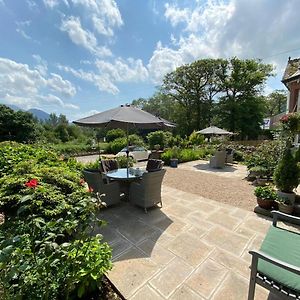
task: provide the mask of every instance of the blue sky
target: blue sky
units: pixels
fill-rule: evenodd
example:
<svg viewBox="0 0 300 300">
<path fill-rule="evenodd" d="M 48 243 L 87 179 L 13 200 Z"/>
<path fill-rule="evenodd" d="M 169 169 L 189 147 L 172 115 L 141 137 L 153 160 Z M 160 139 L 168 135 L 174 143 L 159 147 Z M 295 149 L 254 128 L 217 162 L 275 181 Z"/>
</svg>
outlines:
<svg viewBox="0 0 300 300">
<path fill-rule="evenodd" d="M 265 89 L 266 93 L 278 88 L 284 88 L 280 81 L 288 56 L 300 58 L 300 47 L 299 20 L 300 2 L 296 0 L 226 0 L 190 0 L 172 1 L 152 0 L 146 1 L 132 0 L 0 0 L 0 103 L 14 104 L 24 109 L 39 108 L 49 112 L 63 113 L 72 120 L 114 107 L 141 97 L 150 97 L 160 84 L 164 75 L 179 66 L 201 58 L 218 57 L 263 58 L 264 62 L 274 64 L 277 75 L 269 80 Z"/>
</svg>

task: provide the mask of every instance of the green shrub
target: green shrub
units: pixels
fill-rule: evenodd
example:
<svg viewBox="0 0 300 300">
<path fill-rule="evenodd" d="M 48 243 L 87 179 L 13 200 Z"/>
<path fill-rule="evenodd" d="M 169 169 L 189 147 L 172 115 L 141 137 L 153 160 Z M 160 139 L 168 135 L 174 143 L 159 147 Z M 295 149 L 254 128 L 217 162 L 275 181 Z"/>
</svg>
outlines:
<svg viewBox="0 0 300 300">
<path fill-rule="evenodd" d="M 113 141 L 109 143 L 107 149 L 106 149 L 108 153 L 116 154 L 121 151 L 121 150 L 127 146 L 127 139 L 125 138 L 118 138 Z M 142 138 L 135 134 L 131 134 L 133 135 L 129 135 L 128 140 L 129 138 L 129 145 L 145 146 L 143 141 Z"/>
<path fill-rule="evenodd" d="M 266 169 L 266 176 L 271 178 L 273 174 L 278 162 L 278 159 L 281 155 L 283 151 L 283 144 L 279 141 L 268 141 L 270 142 L 265 142 L 258 146 L 255 151 L 246 156 L 246 160 L 245 162 L 247 166 L 248 170 L 249 170 L 254 167 L 262 167 Z"/>
<path fill-rule="evenodd" d="M 125 156 L 119 156 L 121 157 L 117 157 L 116 159 L 118 162 L 119 167 L 122 168 L 126 168 L 127 166 L 127 157 Z M 128 167 L 133 167 L 135 160 L 131 157 L 129 157 L 128 160 Z"/>
<path fill-rule="evenodd" d="M 124 130 L 120 129 L 111 129 L 113 130 L 109 130 L 106 134 L 106 142 L 111 142 L 118 138 L 122 138 L 126 136 L 126 134 Z"/>
<path fill-rule="evenodd" d="M 238 162 L 243 162 L 245 159 L 244 153 L 241 151 L 235 150 L 233 154 L 233 159 Z"/>
<path fill-rule="evenodd" d="M 298 186 L 299 182 L 299 170 L 297 166 L 297 164 L 293 156 L 292 155 L 291 150 L 287 148 L 284 152 L 282 157 L 279 162 L 278 165 L 275 170 L 274 175 L 274 180 L 277 187 L 280 191 L 288 193 L 292 192 L 294 188 Z"/>
<path fill-rule="evenodd" d="M 156 131 L 152 132 L 147 135 L 147 139 L 150 147 L 150 149 L 155 149 L 155 145 L 160 145 L 161 149 L 163 149 L 169 145 L 169 142 L 171 138 L 172 140 L 172 135 L 170 132 L 164 131 Z"/>
<path fill-rule="evenodd" d="M 7 143 L 1 143 L 0 148 L 0 210 L 5 216 L 5 222 L 0 225 L 0 285 L 6 299 L 63 299 L 80 297 L 87 298 L 95 290 L 101 288 L 101 278 L 111 267 L 111 250 L 109 246 L 101 241 L 101 236 L 93 236 L 93 228 L 104 223 L 96 218 L 96 214 L 102 203 L 98 195 L 91 195 L 80 181 L 82 166 L 73 159 L 69 160 L 61 160 L 55 153 L 45 149 L 31 146 Z"/>
<path fill-rule="evenodd" d="M 212 150 L 208 148 L 191 149 L 191 148 L 184 149 L 180 149 L 176 147 L 174 147 L 174 148 L 166 150 L 162 155 L 161 157 L 165 164 L 168 165 L 170 164 L 170 159 L 175 158 L 176 158 L 181 162 L 186 162 L 200 159 L 204 159 L 208 157 L 212 152 Z"/>
<path fill-rule="evenodd" d="M 273 201 L 277 199 L 277 194 L 275 190 L 271 187 L 265 186 L 267 187 L 256 187 L 254 193 L 257 198 L 259 198 L 267 200 L 271 200 Z"/>
<path fill-rule="evenodd" d="M 195 131 L 193 131 L 189 137 L 189 141 L 191 145 L 200 145 L 204 143 L 204 139 L 205 140 L 203 135 L 198 133 Z"/>
</svg>

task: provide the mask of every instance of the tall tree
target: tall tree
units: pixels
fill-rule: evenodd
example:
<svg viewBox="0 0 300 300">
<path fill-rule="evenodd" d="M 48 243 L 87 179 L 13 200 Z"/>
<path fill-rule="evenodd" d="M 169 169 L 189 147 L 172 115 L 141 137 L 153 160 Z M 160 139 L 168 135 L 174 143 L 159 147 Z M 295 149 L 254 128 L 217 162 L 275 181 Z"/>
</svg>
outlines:
<svg viewBox="0 0 300 300">
<path fill-rule="evenodd" d="M 273 116 L 281 113 L 286 111 L 287 99 L 287 91 L 283 90 L 276 90 L 266 96 L 266 98 L 267 116 Z"/>
<path fill-rule="evenodd" d="M 221 59 L 202 59 L 204 60 L 199 60 L 187 65 L 181 66 L 174 71 L 166 75 L 163 82 L 162 89 L 165 93 L 171 96 L 173 100 L 181 106 L 182 111 L 185 115 L 186 133 L 189 134 L 195 129 L 200 129 L 210 124 L 212 108 L 214 98 L 220 90 L 219 78 L 220 78 L 219 74 L 223 68 L 225 61 Z"/>
<path fill-rule="evenodd" d="M 218 108 L 220 124 L 222 126 L 233 132 L 239 132 L 242 138 L 253 137 L 259 133 L 259 125 L 263 122 L 264 102 L 263 98 L 258 97 L 267 79 L 272 73 L 273 67 L 270 65 L 261 63 L 259 60 L 249 59 L 245 60 L 241 60 L 237 58 L 233 58 L 228 60 L 220 75 L 221 90 L 223 94 L 219 100 Z M 244 122 L 252 122 L 251 127 L 249 123 L 245 126 Z M 253 128 L 257 129 L 253 133 Z"/>
</svg>

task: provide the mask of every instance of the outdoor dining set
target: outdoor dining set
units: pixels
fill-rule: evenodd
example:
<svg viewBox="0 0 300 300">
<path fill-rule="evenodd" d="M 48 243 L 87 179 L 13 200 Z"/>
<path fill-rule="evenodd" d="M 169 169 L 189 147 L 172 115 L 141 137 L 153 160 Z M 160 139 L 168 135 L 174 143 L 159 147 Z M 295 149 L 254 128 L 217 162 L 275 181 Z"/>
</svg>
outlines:
<svg viewBox="0 0 300 300">
<path fill-rule="evenodd" d="M 163 167 L 163 163 L 161 160 L 149 159 L 145 170 L 130 168 L 119 168 L 117 160 L 113 159 L 101 159 L 98 171 L 93 169 L 94 170 L 85 169 L 83 173 L 85 180 L 92 191 L 101 195 L 101 200 L 105 203 L 107 207 L 118 203 L 122 200 L 127 201 L 144 209 L 146 213 L 148 208 L 153 207 L 160 203 L 162 207 L 161 192 L 162 181 L 166 171 Z"/>
</svg>

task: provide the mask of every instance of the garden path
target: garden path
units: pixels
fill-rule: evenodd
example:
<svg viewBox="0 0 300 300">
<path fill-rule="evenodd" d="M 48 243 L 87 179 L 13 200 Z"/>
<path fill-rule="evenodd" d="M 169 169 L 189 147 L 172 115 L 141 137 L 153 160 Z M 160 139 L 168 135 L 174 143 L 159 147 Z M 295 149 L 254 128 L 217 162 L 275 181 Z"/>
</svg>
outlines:
<svg viewBox="0 0 300 300">
<path fill-rule="evenodd" d="M 126 203 L 102 210 L 100 216 L 108 222 L 108 226 L 102 229 L 98 229 L 113 248 L 113 268 L 108 275 L 110 279 L 121 292 L 126 299 L 143 300 L 168 299 L 225 299 L 240 300 L 247 299 L 247 295 L 250 272 L 249 268 L 250 260 L 249 250 L 258 249 L 271 222 L 267 219 L 257 216 L 255 213 L 164 185 L 162 190 L 163 208 L 154 208 L 149 210 L 147 214 L 141 209 Z M 255 299 L 268 300 L 277 299 L 258 286 Z"/>
</svg>

